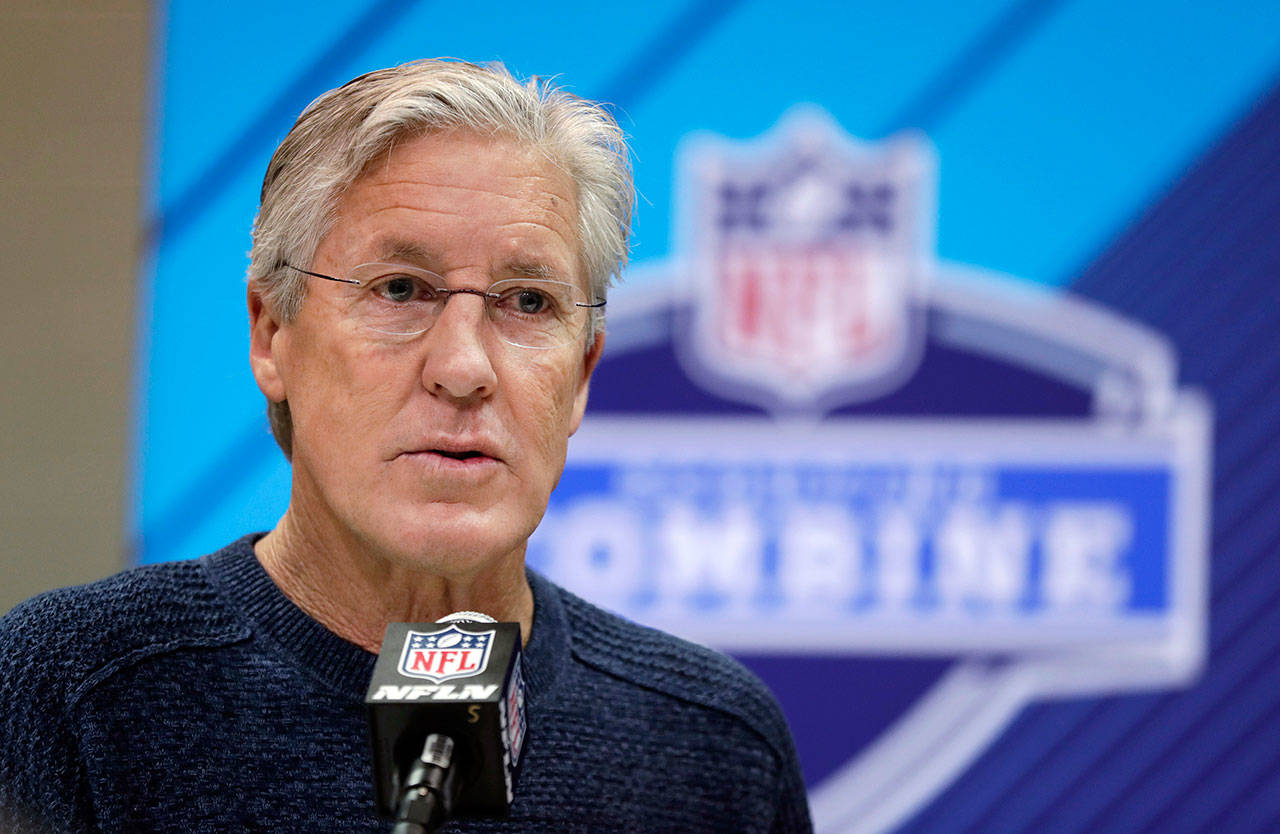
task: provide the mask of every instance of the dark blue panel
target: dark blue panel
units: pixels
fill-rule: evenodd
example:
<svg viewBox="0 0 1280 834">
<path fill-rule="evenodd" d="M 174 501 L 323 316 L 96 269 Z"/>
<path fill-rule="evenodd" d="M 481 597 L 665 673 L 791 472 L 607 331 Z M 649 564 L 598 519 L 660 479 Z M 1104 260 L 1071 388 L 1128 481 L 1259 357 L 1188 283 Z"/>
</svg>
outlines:
<svg viewBox="0 0 1280 834">
<path fill-rule="evenodd" d="M 1092 407 L 1092 392 L 1011 363 L 930 342 L 918 370 L 902 387 L 872 402 L 847 405 L 832 410 L 832 416 L 871 414 L 882 416 L 917 415 L 959 417 L 1002 416 L 1017 417 L 1089 415 Z M 655 346 L 632 350 L 615 356 L 607 352 L 592 383 L 589 413 L 665 414 L 763 414 L 760 408 L 723 399 L 695 384 L 680 371 L 672 344 L 664 342 Z"/>
<path fill-rule="evenodd" d="M 1207 390 L 1216 406 L 1209 663 L 1201 679 L 1187 690 L 1159 696 L 1131 696 L 1031 708 L 961 779 L 904 828 L 908 831 L 1274 831 L 1279 820 L 1280 767 L 1274 742 L 1280 682 L 1275 679 L 1280 652 L 1280 472 L 1280 441 L 1274 428 L 1280 425 L 1280 295 L 1276 282 L 1280 260 L 1280 90 L 1275 90 L 1154 206 L 1078 276 L 1075 289 L 1169 335 L 1182 362 L 1182 381 Z"/>
<path fill-rule="evenodd" d="M 807 783 L 813 786 L 848 761 L 848 750 L 861 750 L 873 740 L 883 727 L 888 726 L 935 684 L 952 664 L 951 660 L 930 661 L 887 658 L 808 658 L 799 664 L 794 656 L 738 655 L 738 659 L 768 683 L 778 698 L 792 727 Z"/>
</svg>

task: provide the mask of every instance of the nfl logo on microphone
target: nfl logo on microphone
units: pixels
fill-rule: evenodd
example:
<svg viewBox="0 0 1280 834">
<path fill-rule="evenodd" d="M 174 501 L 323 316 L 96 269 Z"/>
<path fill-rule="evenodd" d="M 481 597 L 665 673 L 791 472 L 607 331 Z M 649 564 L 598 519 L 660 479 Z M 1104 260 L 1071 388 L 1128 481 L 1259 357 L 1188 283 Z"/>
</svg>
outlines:
<svg viewBox="0 0 1280 834">
<path fill-rule="evenodd" d="M 470 677 L 482 673 L 487 667 L 494 631 L 476 633 L 462 631 L 453 626 L 441 631 L 427 633 L 410 630 L 407 634 L 397 671 L 406 676 L 420 678 L 437 683 L 452 679 Z"/>
</svg>

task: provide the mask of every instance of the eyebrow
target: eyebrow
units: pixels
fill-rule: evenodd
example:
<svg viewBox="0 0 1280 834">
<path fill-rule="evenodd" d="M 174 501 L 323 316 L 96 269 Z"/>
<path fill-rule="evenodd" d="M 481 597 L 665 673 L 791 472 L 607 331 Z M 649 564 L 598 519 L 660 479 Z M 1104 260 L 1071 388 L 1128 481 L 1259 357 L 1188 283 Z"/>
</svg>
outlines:
<svg viewBox="0 0 1280 834">
<path fill-rule="evenodd" d="M 520 277 L 535 278 L 549 280 L 560 280 L 559 272 L 548 264 L 535 262 L 523 262 L 509 265 L 506 270 Z"/>
<path fill-rule="evenodd" d="M 435 258 L 432 252 L 418 244 L 408 241 L 392 239 L 381 243 L 377 250 L 379 259 L 394 262 L 400 261 L 425 265 L 433 262 Z"/>
<path fill-rule="evenodd" d="M 436 263 L 436 257 L 433 251 L 417 243 L 402 239 L 389 239 L 378 245 L 375 251 L 380 262 L 400 262 L 429 268 Z M 544 262 L 531 260 L 506 264 L 500 271 L 519 277 L 569 282 L 556 268 Z"/>
</svg>

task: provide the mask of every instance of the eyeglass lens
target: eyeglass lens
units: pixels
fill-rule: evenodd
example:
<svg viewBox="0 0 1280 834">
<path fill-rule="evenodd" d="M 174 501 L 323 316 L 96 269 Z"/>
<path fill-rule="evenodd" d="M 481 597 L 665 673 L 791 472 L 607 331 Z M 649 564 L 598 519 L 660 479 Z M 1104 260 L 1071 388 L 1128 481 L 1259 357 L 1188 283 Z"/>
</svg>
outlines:
<svg viewBox="0 0 1280 834">
<path fill-rule="evenodd" d="M 439 275 L 416 268 L 385 264 L 366 264 L 353 269 L 349 278 L 360 283 L 348 308 L 348 314 L 359 327 L 373 333 L 395 336 L 411 336 L 423 333 L 434 324 L 452 295 L 470 294 L 483 296 L 488 318 L 502 339 L 514 345 L 533 348 L 546 348 L 568 343 L 581 335 L 589 318 L 586 295 L 577 287 L 563 282 L 531 278 L 498 281 L 482 293 L 476 290 L 450 290 Z"/>
</svg>

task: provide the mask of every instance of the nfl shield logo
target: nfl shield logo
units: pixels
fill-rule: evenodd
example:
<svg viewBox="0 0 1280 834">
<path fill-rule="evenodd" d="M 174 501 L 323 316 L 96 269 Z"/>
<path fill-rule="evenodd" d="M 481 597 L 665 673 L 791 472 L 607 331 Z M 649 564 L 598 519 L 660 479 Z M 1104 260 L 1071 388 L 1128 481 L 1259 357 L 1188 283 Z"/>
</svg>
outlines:
<svg viewBox="0 0 1280 834">
<path fill-rule="evenodd" d="M 882 394 L 910 376 L 920 356 L 924 338 L 923 297 L 932 255 L 935 159 L 926 140 L 904 135 L 874 146 L 854 141 L 817 108 L 793 111 L 769 137 L 741 143 L 710 136 L 693 141 L 683 152 L 681 223 L 685 261 L 698 294 L 692 328 L 687 329 L 682 361 L 701 382 L 741 398 L 803 410 Z"/>
<path fill-rule="evenodd" d="M 432 632 L 408 631 L 397 671 L 406 676 L 425 679 L 437 683 L 452 679 L 468 677 L 479 674 L 487 667 L 494 631 L 478 632 L 463 631 L 452 625 L 442 631 Z"/>
</svg>

